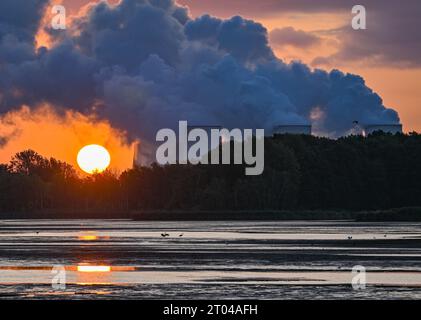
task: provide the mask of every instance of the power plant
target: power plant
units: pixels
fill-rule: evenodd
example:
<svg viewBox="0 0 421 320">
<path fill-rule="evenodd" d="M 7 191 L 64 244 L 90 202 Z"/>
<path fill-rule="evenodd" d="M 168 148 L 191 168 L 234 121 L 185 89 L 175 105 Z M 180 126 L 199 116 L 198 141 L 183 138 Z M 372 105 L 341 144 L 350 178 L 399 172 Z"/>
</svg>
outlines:
<svg viewBox="0 0 421 320">
<path fill-rule="evenodd" d="M 133 148 L 133 168 L 134 168 L 141 165 L 140 161 L 139 160 L 140 145 L 140 141 L 136 141 L 132 144 Z"/>
<path fill-rule="evenodd" d="M 394 134 L 403 132 L 402 124 L 364 124 L 354 121 L 354 128 L 352 129 L 350 134 L 361 135 L 366 137 L 375 132 L 381 132 Z M 144 165 L 149 165 L 155 161 L 155 156 L 156 146 L 143 142 L 137 141 L 133 143 L 134 154 L 133 163 L 133 167 Z M 273 136 L 286 134 L 299 135 L 312 135 L 312 124 L 282 124 L 274 127 L 272 133 Z M 201 129 L 205 131 L 209 138 L 208 144 L 209 148 L 206 152 L 202 150 L 201 153 L 196 156 L 199 158 L 205 156 L 208 152 L 217 148 L 223 142 L 220 138 L 219 142 L 211 141 L 211 129 L 217 129 L 221 131 L 222 127 L 218 125 L 200 125 L 190 126 L 187 127 L 187 135 L 194 129 Z M 188 141 L 188 148 L 196 142 L 193 141 Z"/>
<path fill-rule="evenodd" d="M 279 125 L 274 127 L 273 131 L 273 135 L 290 134 L 294 134 L 301 135 L 299 134 L 307 135 L 311 135 L 312 133 L 312 125 L 308 124 L 300 124 L 294 125 L 290 124 L 292 125 Z"/>
<path fill-rule="evenodd" d="M 133 167 L 144 166 L 150 165 L 156 161 L 156 155 L 157 145 L 153 145 L 144 141 L 136 141 L 132 144 L 133 148 Z M 207 134 L 209 138 L 208 145 L 209 146 L 208 150 L 201 150 L 201 154 L 196 155 L 198 159 L 206 155 L 210 151 L 218 148 L 222 141 L 221 137 L 217 142 L 211 140 L 211 129 L 217 129 L 221 131 L 222 127 L 218 125 L 200 125 L 190 126 L 190 124 L 187 128 L 187 134 L 189 134 L 192 130 L 196 129 L 200 129 L 204 130 Z M 195 142 L 193 141 L 188 141 L 187 147 L 190 148 Z"/>
<path fill-rule="evenodd" d="M 137 140 L 132 144 L 133 146 L 133 155 L 134 153 L 133 162 L 133 168 L 141 166 L 146 166 L 151 165 L 154 161 L 155 163 L 155 154 L 156 148 L 150 144 L 144 141 L 141 142 Z"/>
<path fill-rule="evenodd" d="M 364 125 L 362 126 L 363 130 L 362 132 L 363 136 L 367 137 L 369 135 L 375 132 L 381 132 L 394 134 L 403 132 L 402 125 L 403 124 L 373 124 L 369 125 Z"/>
<path fill-rule="evenodd" d="M 222 144 L 222 139 L 220 138 L 216 141 L 212 141 L 211 136 L 211 131 L 212 129 L 216 129 L 220 131 L 223 127 L 219 125 L 189 125 L 187 128 L 188 134 L 195 129 L 200 129 L 204 130 L 207 134 L 208 138 L 207 144 L 209 149 L 205 150 L 201 150 L 200 154 L 196 154 L 196 159 L 200 159 L 207 155 L 209 152 L 215 149 L 218 149 L 220 144 Z M 188 141 L 188 149 L 193 145 L 195 144 L 195 141 Z"/>
<path fill-rule="evenodd" d="M 378 132 L 389 133 L 394 134 L 403 132 L 402 125 L 403 124 L 365 124 L 358 122 L 360 121 L 355 121 L 353 122 L 354 126 L 353 128 L 350 132 L 350 134 L 357 135 L 361 135 L 365 137 L 367 137 L 371 134 Z"/>
</svg>

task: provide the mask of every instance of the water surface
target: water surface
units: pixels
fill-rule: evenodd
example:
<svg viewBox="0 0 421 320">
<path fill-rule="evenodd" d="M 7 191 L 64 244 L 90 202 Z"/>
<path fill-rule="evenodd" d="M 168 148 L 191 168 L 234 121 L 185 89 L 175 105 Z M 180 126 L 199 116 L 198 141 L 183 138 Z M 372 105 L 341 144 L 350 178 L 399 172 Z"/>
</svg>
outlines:
<svg viewBox="0 0 421 320">
<path fill-rule="evenodd" d="M 116 299 L 221 299 L 254 298 L 263 299 L 421 299 L 421 223 L 358 223 L 345 221 L 289 222 L 272 221 L 174 222 L 143 222 L 124 220 L 0 220 L 0 298 L 65 299 L 111 298 Z M 351 284 L 353 275 L 351 271 L 356 264 L 366 267 L 367 287 L 363 290 L 353 290 Z M 54 266 L 64 268 L 67 288 L 63 289 L 53 288 L 51 283 L 55 274 L 51 271 Z"/>
</svg>

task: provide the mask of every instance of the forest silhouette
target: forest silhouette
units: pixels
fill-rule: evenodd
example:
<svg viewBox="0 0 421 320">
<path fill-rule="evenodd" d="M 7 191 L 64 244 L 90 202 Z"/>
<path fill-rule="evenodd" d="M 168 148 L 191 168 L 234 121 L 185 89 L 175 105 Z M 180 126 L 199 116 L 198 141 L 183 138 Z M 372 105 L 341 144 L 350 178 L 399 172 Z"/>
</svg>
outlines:
<svg viewBox="0 0 421 320">
<path fill-rule="evenodd" d="M 376 133 L 368 137 L 350 136 L 335 140 L 326 138 L 302 135 L 281 135 L 265 139 L 265 170 L 261 176 L 245 176 L 243 165 L 197 165 L 139 166 L 118 174 L 108 171 L 88 176 L 79 176 L 71 165 L 52 158 L 48 159 L 31 150 L 27 150 L 16 154 L 9 163 L 0 165 L 0 208 L 1 216 L 33 217 L 35 212 L 57 212 L 56 217 L 60 217 L 59 211 L 68 211 L 76 213 L 93 211 L 102 213 L 111 212 L 121 213 L 139 210 L 208 210 L 212 211 L 271 210 L 342 210 L 359 211 L 421 206 L 421 136 L 416 133 L 395 135 Z"/>
</svg>

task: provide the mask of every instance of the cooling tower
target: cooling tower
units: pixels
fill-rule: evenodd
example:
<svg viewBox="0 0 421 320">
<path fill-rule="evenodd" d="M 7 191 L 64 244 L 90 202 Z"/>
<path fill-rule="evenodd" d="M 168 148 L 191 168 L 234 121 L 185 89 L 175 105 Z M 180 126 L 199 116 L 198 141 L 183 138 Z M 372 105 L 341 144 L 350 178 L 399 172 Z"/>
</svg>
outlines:
<svg viewBox="0 0 421 320">
<path fill-rule="evenodd" d="M 209 146 L 208 150 L 200 153 L 202 154 L 197 155 L 197 159 L 199 159 L 205 156 L 210 151 L 218 148 L 221 143 L 221 138 L 217 141 L 211 141 L 211 131 L 212 129 L 216 129 L 221 130 L 222 128 L 221 126 L 215 125 L 198 125 L 190 126 L 189 124 L 188 129 L 188 133 L 195 129 L 201 129 L 205 131 L 207 133 L 208 137 L 208 146 Z M 189 141 L 188 144 L 188 148 L 189 148 L 196 142 Z"/>
<path fill-rule="evenodd" d="M 140 150 L 140 141 L 135 141 L 133 144 L 133 168 L 134 168 L 141 165 L 140 156 L 139 158 Z"/>
<path fill-rule="evenodd" d="M 298 134 L 311 135 L 312 133 L 312 126 L 307 124 L 303 124 L 301 125 L 279 125 L 274 127 L 273 131 L 273 135 L 288 134 Z"/>
<path fill-rule="evenodd" d="M 375 124 L 371 125 L 364 125 L 363 130 L 363 135 L 366 136 L 378 131 L 386 133 L 390 133 L 394 134 L 398 133 L 402 133 L 402 124 Z"/>
</svg>

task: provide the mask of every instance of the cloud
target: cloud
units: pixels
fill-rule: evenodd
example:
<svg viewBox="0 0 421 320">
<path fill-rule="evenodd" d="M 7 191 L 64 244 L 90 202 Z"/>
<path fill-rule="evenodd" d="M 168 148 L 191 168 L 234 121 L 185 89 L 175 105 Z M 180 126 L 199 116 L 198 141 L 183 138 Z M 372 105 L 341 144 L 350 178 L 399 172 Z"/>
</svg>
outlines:
<svg viewBox="0 0 421 320">
<path fill-rule="evenodd" d="M 157 54 L 169 64 L 175 64 L 178 60 L 178 53 L 184 38 L 183 27 L 186 17 L 180 17 L 183 8 L 176 7 L 172 1 L 154 1 L 124 0 L 120 5 L 113 7 L 109 6 L 106 2 L 102 2 L 92 8 L 88 15 L 78 21 L 74 31 L 81 34 L 73 39 L 82 52 L 93 57 L 106 65 L 118 65 L 123 66 L 128 70 L 135 68 L 151 54 Z"/>
<path fill-rule="evenodd" d="M 58 110 L 70 110 L 88 114 L 94 113 L 115 127 L 127 132 L 130 137 L 153 143 L 156 131 L 164 127 L 175 127 L 179 120 L 186 120 L 195 125 L 219 125 L 229 128 L 265 128 L 269 134 L 275 125 L 305 123 L 316 121 L 321 133 L 336 137 L 347 133 L 355 120 L 371 123 L 396 123 L 400 119 L 395 111 L 384 106 L 381 98 L 367 86 L 361 77 L 336 71 L 312 70 L 304 64 L 296 62 L 287 64 L 275 57 L 269 44 L 267 30 L 259 23 L 237 16 L 227 19 L 220 19 L 207 15 L 193 19 L 187 17 L 187 10 L 168 0 L 123 0 L 115 7 L 103 2 L 91 6 L 87 14 L 74 20 L 67 32 L 58 37 L 51 48 L 34 49 L 33 42 L 28 40 L 23 44 L 30 46 L 32 54 L 16 60 L 10 57 L 3 61 L 0 73 L 0 112 L 8 112 L 25 104 L 33 107 L 45 103 L 56 106 Z M 314 121 L 311 117 L 315 110 L 324 115 Z M 9 36 L 14 36 L 14 31 L 3 32 Z M 31 23 L 27 32 L 33 28 Z"/>
<path fill-rule="evenodd" d="M 421 27 L 421 2 L 417 0 L 407 0 L 403 3 L 395 0 L 366 0 L 361 3 L 351 0 L 262 0 L 258 1 L 252 0 L 204 0 L 200 1 L 186 0 L 179 0 L 179 2 L 188 5 L 196 15 L 205 12 L 220 16 L 229 16 L 237 14 L 262 18 L 270 18 L 286 16 L 290 17 L 299 14 L 302 20 L 309 19 L 314 19 L 316 14 L 334 15 L 343 19 L 341 28 L 329 31 L 334 34 L 339 43 L 338 53 L 325 57 L 319 57 L 314 61 L 314 65 L 340 66 L 349 63 L 363 63 L 371 66 L 420 67 L 421 63 L 421 35 L 419 31 Z M 357 4 L 363 4 L 367 10 L 367 23 L 368 29 L 364 31 L 356 31 L 351 28 L 352 7 Z"/>
<path fill-rule="evenodd" d="M 219 49 L 225 51 L 243 62 L 256 62 L 274 58 L 273 53 L 268 43 L 267 30 L 260 24 L 250 20 L 244 19 L 239 16 L 235 16 L 227 20 L 223 20 L 206 15 L 186 23 L 185 32 L 189 40 L 202 41 L 215 46 Z"/>
<path fill-rule="evenodd" d="M 195 15 L 199 15 L 203 12 L 207 12 L 219 16 L 227 16 L 238 15 L 262 17 L 286 15 L 293 13 L 318 13 L 335 12 L 346 9 L 348 12 L 356 4 L 354 0 L 281 0 L 261 0 L 257 1 L 253 0 L 203 0 L 199 1 L 193 0 L 178 0 L 179 3 L 186 5 L 190 8 Z M 373 3 L 379 0 L 365 0 L 364 3 Z"/>
<path fill-rule="evenodd" d="M 2 0 L 0 3 L 0 67 L 7 63 L 18 63 L 33 58 L 34 54 L 33 42 L 46 5 L 49 0 Z"/>
<path fill-rule="evenodd" d="M 382 2 L 371 6 L 367 6 L 367 30 L 354 30 L 348 25 L 333 31 L 337 39 L 340 39 L 340 46 L 338 52 L 330 56 L 326 57 L 326 62 L 331 64 L 340 65 L 346 62 L 358 62 L 373 66 L 416 67 L 421 67 L 421 35 L 418 31 L 421 27 L 421 2 L 409 0 L 405 2 L 405 5 L 401 5 L 397 2 Z"/>
<path fill-rule="evenodd" d="M 48 3 L 48 0 L 2 0 L 0 3 L 0 20 L 1 24 L 0 33 L 0 38 L 2 38 L 6 35 L 12 35 L 21 41 L 25 40 L 28 41 L 32 41 L 37 30 L 45 8 Z"/>
<path fill-rule="evenodd" d="M 297 30 L 291 27 L 284 27 L 286 28 L 272 30 L 269 35 L 270 41 L 272 45 L 280 47 L 285 46 L 293 46 L 302 49 L 308 48 L 319 44 L 323 41 L 321 38 L 311 33 L 306 32 L 301 30 Z"/>
</svg>

